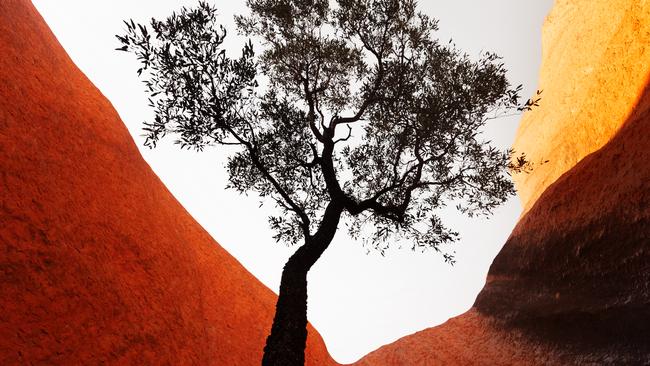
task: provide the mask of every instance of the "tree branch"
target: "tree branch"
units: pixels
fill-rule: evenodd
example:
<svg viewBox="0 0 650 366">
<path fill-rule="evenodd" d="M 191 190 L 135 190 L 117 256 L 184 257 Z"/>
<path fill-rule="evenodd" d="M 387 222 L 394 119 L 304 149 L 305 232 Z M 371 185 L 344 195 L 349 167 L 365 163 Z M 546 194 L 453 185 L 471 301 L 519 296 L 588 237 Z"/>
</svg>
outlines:
<svg viewBox="0 0 650 366">
<path fill-rule="evenodd" d="M 289 206 L 294 213 L 301 219 L 301 228 L 306 238 L 309 236 L 310 219 L 302 209 L 290 196 L 271 174 L 259 158 L 256 148 L 249 142 L 241 138 L 230 126 L 226 126 L 226 130 L 242 144 L 246 147 L 253 164 L 272 185 Z"/>
</svg>

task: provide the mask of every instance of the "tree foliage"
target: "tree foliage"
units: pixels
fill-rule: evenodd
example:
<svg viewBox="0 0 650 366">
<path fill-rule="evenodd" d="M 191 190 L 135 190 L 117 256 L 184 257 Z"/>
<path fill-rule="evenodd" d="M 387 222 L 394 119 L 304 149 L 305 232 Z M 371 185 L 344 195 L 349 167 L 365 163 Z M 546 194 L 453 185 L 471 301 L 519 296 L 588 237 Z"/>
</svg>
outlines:
<svg viewBox="0 0 650 366">
<path fill-rule="evenodd" d="M 155 114 L 154 121 L 145 124 L 148 146 L 171 134 L 182 147 L 200 150 L 213 145 L 234 145 L 240 148 L 228 158 L 229 187 L 241 192 L 254 192 L 278 205 L 278 214 L 268 219 L 278 241 L 295 244 L 312 236 L 321 222 L 326 207 L 333 202 L 342 205 L 351 235 L 368 239 L 368 245 L 381 251 L 394 240 L 407 240 L 415 248 L 440 250 L 442 244 L 453 242 L 459 235 L 445 226 L 436 211 L 452 201 L 462 213 L 488 215 L 514 192 L 508 169 L 520 169 L 527 161 L 511 164 L 511 151 L 501 151 L 482 138 L 481 129 L 491 118 L 518 109 L 520 86 L 512 87 L 506 76 L 506 69 L 498 56 L 490 52 L 473 59 L 457 49 L 453 43 L 440 43 L 434 36 L 438 22 L 417 11 L 415 0 L 293 0 L 247 0 L 251 13 L 236 19 L 239 31 L 252 39 L 245 44 L 239 57 L 230 57 L 222 46 L 227 33 L 218 23 L 215 7 L 203 1 L 196 8 L 184 8 L 163 21 L 152 19 L 149 26 L 126 22 L 126 34 L 117 36 L 124 50 L 135 54 L 143 67 L 137 71 L 144 79 Z M 445 260 L 454 263 L 453 255 L 443 250 Z"/>
</svg>

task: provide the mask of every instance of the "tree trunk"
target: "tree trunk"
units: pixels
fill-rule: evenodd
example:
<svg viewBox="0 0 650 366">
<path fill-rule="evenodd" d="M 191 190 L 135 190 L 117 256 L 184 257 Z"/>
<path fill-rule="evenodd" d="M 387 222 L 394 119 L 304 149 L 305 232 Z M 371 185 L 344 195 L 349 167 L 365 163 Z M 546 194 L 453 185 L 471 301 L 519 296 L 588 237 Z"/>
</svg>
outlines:
<svg viewBox="0 0 650 366">
<path fill-rule="evenodd" d="M 306 238 L 305 243 L 289 259 L 284 267 L 281 279 L 280 290 L 271 332 L 267 339 L 262 362 L 262 366 L 304 366 L 304 353 L 307 336 L 307 274 L 310 269 L 328 247 L 335 234 L 342 210 L 341 206 L 330 203 L 327 208 L 320 226 L 315 235 Z"/>
</svg>

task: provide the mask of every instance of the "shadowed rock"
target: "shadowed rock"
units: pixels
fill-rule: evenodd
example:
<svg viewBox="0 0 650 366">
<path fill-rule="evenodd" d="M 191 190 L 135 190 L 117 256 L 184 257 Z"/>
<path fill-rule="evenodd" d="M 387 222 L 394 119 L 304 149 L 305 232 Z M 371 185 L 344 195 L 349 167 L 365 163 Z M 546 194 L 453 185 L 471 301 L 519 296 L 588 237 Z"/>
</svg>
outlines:
<svg viewBox="0 0 650 366">
<path fill-rule="evenodd" d="M 650 245 L 650 151 L 647 138 L 650 134 L 650 88 L 646 90 L 633 115 L 616 136 L 600 150 L 588 156 L 548 188 L 517 226 L 490 269 L 486 286 L 479 295 L 472 310 L 439 326 L 405 337 L 366 356 L 357 364 L 364 365 L 555 365 L 581 364 L 644 365 L 650 361 Z"/>
<path fill-rule="evenodd" d="M 73 64 L 30 3 L 25 0 L 1 0 L 0 9 L 0 299 L 0 364 L 150 364 L 259 365 L 276 297 L 208 236 L 174 199 L 143 160 L 112 106 Z M 544 60 L 541 73 L 542 107 L 525 116 L 515 147 L 533 159 L 549 159 L 528 176 L 520 176 L 518 185 L 527 210 L 491 268 L 486 286 L 470 311 L 442 325 L 405 337 L 364 357 L 358 365 L 497 365 L 642 364 L 650 362 L 650 247 L 650 93 L 647 89 L 650 60 L 649 6 L 642 0 L 590 1 L 558 1 L 545 27 Z M 332 364 L 320 337 L 311 327 L 306 357 L 311 365 Z"/>
<path fill-rule="evenodd" d="M 490 268 L 487 283 L 470 311 L 441 325 L 401 339 L 366 356 L 358 365 L 567 365 L 571 364 L 638 365 L 650 364 L 650 197 L 650 89 L 648 82 L 650 63 L 650 7 L 645 1 L 558 1 L 544 26 L 544 57 L 541 74 L 542 106 L 524 117 L 515 146 L 520 151 L 526 152 L 533 161 L 548 159 L 548 164 L 537 165 L 531 174 L 518 176 L 518 188 L 527 210 Z"/>
</svg>

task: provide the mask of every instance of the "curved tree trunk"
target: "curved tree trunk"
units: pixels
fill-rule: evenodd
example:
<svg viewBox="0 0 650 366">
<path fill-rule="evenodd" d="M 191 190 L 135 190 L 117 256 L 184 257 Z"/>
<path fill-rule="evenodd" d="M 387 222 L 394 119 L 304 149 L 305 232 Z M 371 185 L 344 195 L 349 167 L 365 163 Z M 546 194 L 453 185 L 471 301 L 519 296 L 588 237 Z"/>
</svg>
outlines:
<svg viewBox="0 0 650 366">
<path fill-rule="evenodd" d="M 295 255 L 287 263 L 283 270 L 278 300 L 276 306 L 276 311 L 271 331 L 266 343 L 262 365 L 267 366 L 283 365 L 292 366 L 304 366 L 304 351 L 307 335 L 307 275 L 308 269 L 293 262 Z"/>
<path fill-rule="evenodd" d="M 342 210 L 341 206 L 330 203 L 326 209 L 322 223 L 316 234 L 306 239 L 305 244 L 298 249 L 290 258 L 284 267 L 281 280 L 279 297 L 276 306 L 276 311 L 270 335 L 267 339 L 262 362 L 262 366 L 304 366 L 304 353 L 307 336 L 307 274 L 310 269 L 328 247 L 335 234 Z"/>
</svg>

